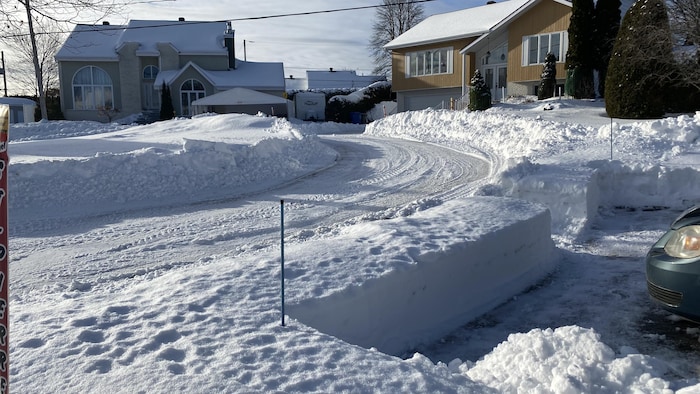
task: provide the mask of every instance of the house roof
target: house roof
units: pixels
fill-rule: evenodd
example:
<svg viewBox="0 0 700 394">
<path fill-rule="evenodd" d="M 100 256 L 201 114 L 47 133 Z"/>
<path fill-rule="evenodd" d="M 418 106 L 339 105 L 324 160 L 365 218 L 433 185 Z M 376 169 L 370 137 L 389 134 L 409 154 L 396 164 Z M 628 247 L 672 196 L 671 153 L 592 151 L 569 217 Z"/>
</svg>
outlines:
<svg viewBox="0 0 700 394">
<path fill-rule="evenodd" d="M 226 21 L 207 22 L 195 21 L 132 20 L 126 25 L 77 25 L 56 55 L 56 60 L 118 60 L 117 50 L 126 43 L 135 42 L 140 44 L 136 54 L 151 55 L 157 55 L 157 43 L 168 43 L 181 54 L 218 54 L 225 55 L 227 51 L 223 44 L 223 38 L 227 28 Z"/>
<path fill-rule="evenodd" d="M 541 0 L 510 0 L 441 14 L 437 14 L 429 17 L 385 45 L 386 49 L 394 49 L 440 42 L 484 35 L 528 9 Z M 553 0 L 566 5 L 571 6 L 571 2 L 564 0 Z"/>
<path fill-rule="evenodd" d="M 234 88 L 219 93 L 196 100 L 192 102 L 192 105 L 197 106 L 233 105 L 252 105 L 275 104 L 286 104 L 289 100 L 282 97 L 264 93 L 249 89 L 243 88 Z"/>
<path fill-rule="evenodd" d="M 107 60 L 118 61 L 118 56 L 116 52 L 116 44 L 123 30 L 127 26 L 117 25 L 86 25 L 78 24 L 74 29 L 64 43 L 55 56 L 56 60 Z"/>
<path fill-rule="evenodd" d="M 306 70 L 308 85 L 308 89 L 337 88 L 358 88 L 365 87 L 376 81 L 385 81 L 387 76 L 375 75 L 357 75 L 355 70 L 334 70 Z"/>
<path fill-rule="evenodd" d="M 11 106 L 28 105 L 37 106 L 36 102 L 30 99 L 15 97 L 1 97 L 0 100 L 0 104 L 10 105 Z"/>
<path fill-rule="evenodd" d="M 282 91 L 285 89 L 284 70 L 283 63 L 259 62 L 251 62 L 236 60 L 237 68 L 233 70 L 215 71 L 206 70 L 192 62 L 188 62 L 184 67 L 178 70 L 169 70 L 159 72 L 154 83 L 154 88 L 159 89 L 164 82 L 169 85 L 184 72 L 189 68 L 193 68 L 218 90 L 226 90 L 238 87 L 243 87 L 251 89 L 266 90 L 277 90 Z"/>
</svg>

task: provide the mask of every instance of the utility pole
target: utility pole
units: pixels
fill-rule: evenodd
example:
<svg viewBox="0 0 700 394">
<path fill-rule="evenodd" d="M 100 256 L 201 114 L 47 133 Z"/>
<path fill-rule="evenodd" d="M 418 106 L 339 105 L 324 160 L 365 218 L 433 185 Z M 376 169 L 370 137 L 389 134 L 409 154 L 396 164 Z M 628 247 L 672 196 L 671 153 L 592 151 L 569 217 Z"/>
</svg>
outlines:
<svg viewBox="0 0 700 394">
<path fill-rule="evenodd" d="M 248 42 L 253 43 L 256 41 L 247 40 L 243 40 L 244 59 L 244 61 L 247 61 L 247 50 L 246 43 Z"/>
<path fill-rule="evenodd" d="M 37 84 L 38 88 L 39 102 L 43 121 L 48 119 L 46 104 L 46 100 L 43 83 L 42 73 L 39 64 L 37 49 L 36 38 L 33 25 L 33 21 L 31 11 L 30 0 L 24 0 L 24 4 L 26 8 L 30 38 L 32 46 L 32 54 Z"/>
<path fill-rule="evenodd" d="M 3 76 L 4 84 L 4 97 L 8 97 L 7 83 L 6 74 L 5 62 L 4 55 L 4 51 L 0 51 L 0 72 Z"/>
</svg>

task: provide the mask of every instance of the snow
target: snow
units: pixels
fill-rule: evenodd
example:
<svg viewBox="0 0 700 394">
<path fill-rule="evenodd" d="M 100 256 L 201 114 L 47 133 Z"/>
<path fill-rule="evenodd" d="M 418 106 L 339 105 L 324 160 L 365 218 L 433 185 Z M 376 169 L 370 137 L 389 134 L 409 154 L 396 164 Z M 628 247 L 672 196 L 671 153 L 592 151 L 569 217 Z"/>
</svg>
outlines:
<svg viewBox="0 0 700 394">
<path fill-rule="evenodd" d="M 211 54 L 226 55 L 226 49 L 221 44 L 227 25 L 224 21 L 211 22 L 193 21 L 136 20 L 132 20 L 126 25 L 77 25 L 55 57 L 64 60 L 76 58 L 97 58 L 114 59 L 118 56 L 117 52 L 123 46 L 130 43 L 139 43 L 138 52 L 144 55 L 158 54 L 158 44 L 167 42 L 177 51 L 184 54 Z M 202 36 L 211 38 L 207 40 L 200 40 Z"/>
<path fill-rule="evenodd" d="M 676 214 L 697 200 L 699 113 L 638 122 L 605 118 L 601 102 L 551 99 L 544 102 L 505 103 L 483 112 L 420 111 L 395 114 L 364 126 L 303 122 L 249 115 L 204 115 L 140 126 L 78 122 L 46 122 L 11 126 L 9 181 L 10 233 L 10 389 L 17 392 L 220 392 L 584 392 L 689 393 L 700 391 L 697 351 L 699 330 L 660 311 L 645 295 L 643 255 Z M 281 324 L 279 240 L 282 208 L 285 215 L 285 326 Z M 324 189 L 348 165 L 348 176 Z"/>
<path fill-rule="evenodd" d="M 434 42 L 439 42 L 468 37 L 478 36 L 488 32 L 529 2 L 531 0 L 510 0 L 446 13 L 431 15 L 384 46 L 389 49 L 406 47 Z M 465 25 L 464 20 L 471 21 Z"/>
</svg>

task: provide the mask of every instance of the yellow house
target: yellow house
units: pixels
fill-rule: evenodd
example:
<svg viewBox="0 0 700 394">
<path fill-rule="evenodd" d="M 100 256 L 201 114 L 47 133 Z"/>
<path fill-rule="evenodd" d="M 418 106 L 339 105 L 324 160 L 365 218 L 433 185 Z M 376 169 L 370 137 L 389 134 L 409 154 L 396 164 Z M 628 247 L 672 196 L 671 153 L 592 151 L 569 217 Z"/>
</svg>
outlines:
<svg viewBox="0 0 700 394">
<path fill-rule="evenodd" d="M 493 101 L 509 96 L 537 94 L 545 55 L 551 51 L 556 57 L 557 84 L 562 93 L 565 76 L 564 64 L 568 43 L 568 29 L 572 7 L 571 2 L 564 0 L 511 0 L 500 2 L 490 2 L 483 6 L 430 16 L 386 45 L 392 51 L 392 88 L 397 94 L 398 111 L 416 110 L 428 108 L 448 107 L 451 101 L 459 100 L 467 94 L 472 76 L 478 68 L 491 90 Z"/>
</svg>

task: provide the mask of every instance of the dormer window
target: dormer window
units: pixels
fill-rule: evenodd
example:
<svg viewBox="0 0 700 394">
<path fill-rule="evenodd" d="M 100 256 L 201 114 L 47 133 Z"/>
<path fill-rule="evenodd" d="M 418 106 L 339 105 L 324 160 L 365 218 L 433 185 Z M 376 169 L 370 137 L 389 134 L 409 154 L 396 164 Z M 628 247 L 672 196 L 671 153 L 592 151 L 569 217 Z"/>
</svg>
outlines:
<svg viewBox="0 0 700 394">
<path fill-rule="evenodd" d="M 146 80 L 155 80 L 157 75 L 159 71 L 158 67 L 151 65 L 149 65 L 144 68 L 143 75 L 143 79 Z"/>
</svg>

